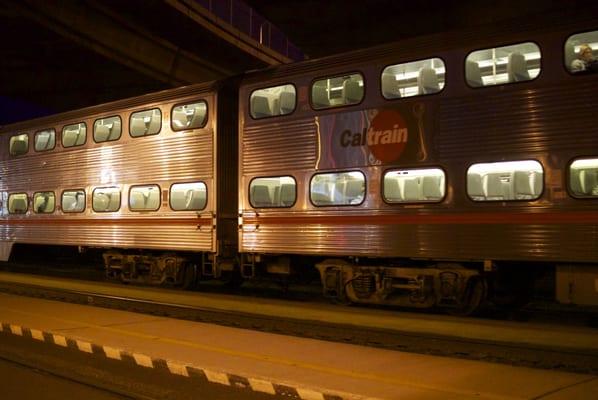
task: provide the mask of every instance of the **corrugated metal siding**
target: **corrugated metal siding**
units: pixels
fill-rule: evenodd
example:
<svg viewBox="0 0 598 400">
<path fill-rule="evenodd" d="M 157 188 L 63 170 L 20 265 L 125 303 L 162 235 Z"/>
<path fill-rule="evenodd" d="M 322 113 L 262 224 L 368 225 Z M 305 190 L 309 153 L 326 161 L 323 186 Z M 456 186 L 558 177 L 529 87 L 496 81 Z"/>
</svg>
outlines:
<svg viewBox="0 0 598 400">
<path fill-rule="evenodd" d="M 292 120 L 285 122 L 264 123 L 253 127 L 245 127 L 242 140 L 242 170 L 244 175 L 251 174 L 258 174 L 262 175 L 290 168 L 294 170 L 314 168 L 317 156 L 316 139 L 316 125 L 313 118 L 297 120 Z"/>
<path fill-rule="evenodd" d="M 476 94 L 466 98 L 447 98 L 439 104 L 438 123 L 438 130 L 435 140 L 436 149 L 441 159 L 454 157 L 478 155 L 483 148 L 483 155 L 492 155 L 507 156 L 512 153 L 544 153 L 551 150 L 578 149 L 598 149 L 598 134 L 595 118 L 598 101 L 595 88 L 585 82 L 579 81 L 563 86 L 549 88 L 517 89 L 515 84 L 512 90 L 499 93 L 483 94 L 484 89 L 478 89 Z"/>
</svg>

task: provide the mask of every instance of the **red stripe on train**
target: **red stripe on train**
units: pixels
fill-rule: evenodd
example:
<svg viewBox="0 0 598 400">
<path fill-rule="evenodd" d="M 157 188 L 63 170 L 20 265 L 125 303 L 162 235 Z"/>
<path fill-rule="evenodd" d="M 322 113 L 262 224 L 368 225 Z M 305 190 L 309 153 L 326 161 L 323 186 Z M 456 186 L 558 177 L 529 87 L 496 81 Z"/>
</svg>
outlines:
<svg viewBox="0 0 598 400">
<path fill-rule="evenodd" d="M 477 213 L 434 215 L 429 214 L 411 215 L 353 215 L 317 216 L 291 216 L 287 217 L 273 216 L 244 217 L 243 224 L 278 225 L 320 224 L 341 225 L 385 225 L 408 224 L 538 224 L 542 225 L 551 224 L 575 224 L 598 223 L 598 212 L 578 212 L 548 213 Z"/>
</svg>

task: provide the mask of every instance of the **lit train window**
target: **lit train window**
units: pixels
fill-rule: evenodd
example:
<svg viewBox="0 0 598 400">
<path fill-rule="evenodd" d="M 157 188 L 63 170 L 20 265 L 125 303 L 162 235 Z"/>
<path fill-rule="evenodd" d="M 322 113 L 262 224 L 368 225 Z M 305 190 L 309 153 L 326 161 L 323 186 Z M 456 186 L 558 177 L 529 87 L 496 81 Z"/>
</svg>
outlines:
<svg viewBox="0 0 598 400">
<path fill-rule="evenodd" d="M 383 96 L 387 99 L 392 99 L 422 95 L 432 94 L 442 91 L 445 85 L 445 65 L 442 59 L 438 58 L 431 58 L 429 59 L 387 66 L 381 74 L 381 88 Z"/>
<path fill-rule="evenodd" d="M 415 169 L 393 170 L 389 171 L 384 174 L 383 191 L 385 201 L 392 203 L 433 202 L 440 202 L 444 198 L 446 189 L 445 178 L 445 173 L 442 169 L 436 168 L 427 168 L 423 169 Z"/>
<path fill-rule="evenodd" d="M 10 139 L 9 148 L 9 152 L 11 156 L 16 156 L 26 154 L 28 150 L 28 134 L 19 134 L 21 135 L 12 136 Z"/>
<path fill-rule="evenodd" d="M 159 185 L 145 185 L 143 186 L 132 186 L 129 192 L 129 208 L 133 211 L 155 211 L 159 209 L 161 201 L 161 193 Z"/>
<path fill-rule="evenodd" d="M 296 104 L 296 90 L 294 86 L 290 84 L 255 90 L 251 93 L 250 100 L 250 113 L 253 118 L 257 119 L 266 117 L 290 114 L 295 110 Z"/>
<path fill-rule="evenodd" d="M 534 43 L 528 42 L 518 44 L 494 48 L 480 50 L 472 52 L 467 56 L 465 66 L 465 74 L 468 85 L 472 87 L 480 87 L 533 80 L 539 75 L 541 68 L 541 52 L 539 47 Z"/>
<path fill-rule="evenodd" d="M 34 141 L 34 145 L 35 151 L 41 152 L 51 150 L 55 148 L 55 129 L 47 129 L 35 133 Z"/>
<path fill-rule="evenodd" d="M 513 161 L 475 164 L 469 167 L 467 174 L 467 192 L 469 197 L 475 201 L 501 201 L 524 200 L 533 200 L 539 198 L 543 190 L 543 170 L 542 166 L 538 161 L 532 160 L 526 160 L 524 161 Z"/>
<path fill-rule="evenodd" d="M 573 161 L 569 167 L 569 190 L 575 197 L 592 198 L 598 198 L 598 158 L 586 158 Z"/>
<path fill-rule="evenodd" d="M 121 196 L 120 189 L 116 187 L 107 187 L 105 188 L 97 188 L 93 191 L 92 200 L 92 207 L 94 211 L 99 212 L 114 212 L 120 209 L 121 200 Z"/>
<path fill-rule="evenodd" d="M 249 200 L 253 208 L 272 207 L 292 207 L 296 200 L 296 182 L 294 178 L 290 176 L 283 176 L 279 177 L 272 177 L 256 178 L 251 181 L 250 186 L 250 191 Z"/>
<path fill-rule="evenodd" d="M 564 63 L 569 72 L 576 74 L 598 72 L 598 31 L 590 31 L 570 36 L 565 43 L 564 52 Z"/>
<path fill-rule="evenodd" d="M 73 213 L 80 212 L 84 211 L 86 202 L 85 199 L 85 191 L 81 189 L 76 189 L 74 190 L 66 190 L 62 193 L 61 204 L 62 211 L 66 213 Z"/>
<path fill-rule="evenodd" d="M 33 203 L 33 211 L 36 213 L 53 213 L 55 209 L 55 194 L 52 192 L 38 192 L 34 194 Z"/>
<path fill-rule="evenodd" d="M 8 210 L 10 214 L 25 214 L 28 209 L 28 197 L 26 193 L 16 193 L 14 194 L 9 194 L 8 199 Z"/>
<path fill-rule="evenodd" d="M 366 192 L 365 177 L 363 173 L 358 171 L 350 171 L 352 172 L 328 173 L 317 174 L 313 176 L 310 186 L 310 195 L 312 203 L 317 206 L 350 205 L 359 205 L 364 201 Z"/>
<path fill-rule="evenodd" d="M 317 110 L 326 108 L 342 106 L 360 103 L 364 96 L 364 80 L 361 74 L 357 73 L 353 74 L 328 78 L 315 81 L 312 85 L 311 94 L 312 107 Z"/>
<path fill-rule="evenodd" d="M 99 119 L 94 122 L 94 130 L 93 135 L 94 141 L 100 143 L 100 142 L 113 141 L 117 140 L 121 137 L 122 129 L 122 125 L 121 118 L 117 116 L 110 117 Z"/>
<path fill-rule="evenodd" d="M 86 123 L 78 123 L 63 127 L 62 134 L 62 144 L 64 148 L 83 145 L 86 141 Z"/>
<path fill-rule="evenodd" d="M 174 106 L 171 113 L 171 128 L 175 131 L 199 128 L 205 126 L 207 119 L 207 103 L 204 101 L 194 103 Z"/>
<path fill-rule="evenodd" d="M 185 183 L 173 184 L 170 189 L 170 206 L 174 211 L 201 210 L 205 208 L 207 203 L 207 187 L 205 183 L 201 182 L 196 182 L 194 183 Z"/>
<path fill-rule="evenodd" d="M 130 119 L 130 135 L 133 137 L 138 137 L 158 134 L 161 129 L 161 112 L 159 108 L 132 113 Z"/>
</svg>

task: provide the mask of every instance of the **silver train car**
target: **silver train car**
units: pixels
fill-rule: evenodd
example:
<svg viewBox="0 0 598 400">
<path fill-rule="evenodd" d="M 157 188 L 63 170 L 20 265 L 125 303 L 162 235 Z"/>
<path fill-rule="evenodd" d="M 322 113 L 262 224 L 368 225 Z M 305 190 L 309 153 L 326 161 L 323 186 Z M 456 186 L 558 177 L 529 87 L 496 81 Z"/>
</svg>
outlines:
<svg viewBox="0 0 598 400">
<path fill-rule="evenodd" d="M 552 281 L 559 302 L 598 305 L 598 129 L 595 121 L 597 76 L 591 59 L 598 56 L 598 19 L 552 25 L 551 30 L 535 25 L 431 36 L 255 72 L 214 83 L 184 87 L 3 127 L 0 131 L 1 200 L 0 259 L 7 260 L 15 243 L 65 245 L 102 249 L 108 275 L 123 280 L 191 286 L 199 280 L 273 277 L 279 280 L 320 278 L 325 295 L 341 301 L 426 308 L 439 306 L 456 313 L 472 313 L 488 299 L 500 304 L 524 303 L 538 277 Z"/>
<path fill-rule="evenodd" d="M 283 66 L 246 77 L 240 87 L 239 203 L 242 216 L 239 243 L 244 274 L 250 276 L 258 266 L 280 273 L 305 256 L 316 265 L 326 294 L 342 301 L 421 307 L 444 306 L 458 313 L 472 311 L 488 297 L 501 304 L 523 304 L 530 293 L 535 280 L 547 270 L 553 275 L 560 302 L 598 305 L 598 126 L 596 122 L 598 74 L 574 68 L 583 45 L 589 43 L 598 57 L 598 21 L 581 24 L 556 26 L 548 33 L 545 28 L 523 27 L 417 38 L 335 57 Z"/>
<path fill-rule="evenodd" d="M 237 249 L 236 153 L 229 150 L 236 147 L 237 129 L 235 99 L 238 89 L 233 81 L 189 86 L 15 124 L 3 128 L 0 137 L 2 178 L 0 182 L 1 199 L 0 254 L 2 260 L 7 260 L 15 243 L 79 246 L 83 248 L 103 248 L 107 274 L 128 281 L 144 280 L 154 283 L 190 284 L 199 274 L 202 265 L 204 275 L 212 274 L 211 265 L 218 263 L 221 269 L 234 265 Z M 216 170 L 225 169 L 228 173 L 219 177 Z M 219 119 L 217 115 L 227 115 L 226 119 Z"/>
</svg>

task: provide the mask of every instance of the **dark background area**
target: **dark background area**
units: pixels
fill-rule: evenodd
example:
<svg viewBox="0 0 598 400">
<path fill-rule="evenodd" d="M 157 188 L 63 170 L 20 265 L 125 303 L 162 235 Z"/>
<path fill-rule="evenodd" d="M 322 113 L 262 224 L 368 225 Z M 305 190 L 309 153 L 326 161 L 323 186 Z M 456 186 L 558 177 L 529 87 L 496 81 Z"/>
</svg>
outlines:
<svg viewBox="0 0 598 400">
<path fill-rule="evenodd" d="M 21 120 L 115 100 L 181 85 L 181 81 L 164 74 L 160 75 L 137 67 L 136 63 L 159 55 L 143 52 L 143 45 L 132 40 L 130 45 L 140 48 L 126 62 L 116 57 L 107 57 L 111 49 L 99 49 L 99 45 L 78 40 L 77 32 L 71 32 L 69 19 L 62 20 L 58 28 L 39 16 L 37 10 L 42 0 L 0 0 L 0 121 L 0 125 Z M 578 0 L 477 0 L 366 0 L 246 0 L 247 4 L 277 27 L 310 59 L 416 36 L 457 30 L 509 20 L 544 19 L 548 23 L 555 18 L 574 18 L 582 13 L 596 12 L 596 1 Z M 161 0 L 71 0 L 55 1 L 47 0 L 42 3 L 59 10 L 68 5 L 79 10 L 70 18 L 92 20 L 98 16 L 109 19 L 115 28 L 146 35 L 149 42 L 165 42 L 209 64 L 223 76 L 266 66 L 266 64 L 217 41 L 213 35 Z M 185 83 L 211 80 L 213 75 L 198 75 Z M 96 34 L 111 37 L 110 30 Z"/>
</svg>

